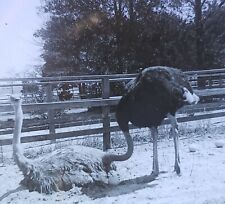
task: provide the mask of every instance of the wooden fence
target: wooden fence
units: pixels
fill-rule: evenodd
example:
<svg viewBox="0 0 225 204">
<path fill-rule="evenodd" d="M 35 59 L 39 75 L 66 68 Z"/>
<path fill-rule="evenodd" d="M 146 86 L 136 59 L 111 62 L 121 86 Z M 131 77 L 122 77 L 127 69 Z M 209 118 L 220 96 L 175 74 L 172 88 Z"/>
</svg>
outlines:
<svg viewBox="0 0 225 204">
<path fill-rule="evenodd" d="M 110 97 L 110 83 L 121 81 L 128 81 L 136 76 L 135 74 L 118 74 L 116 75 L 99 75 L 77 76 L 69 77 L 65 76 L 61 77 L 29 78 L 0 79 L 0 87 L 23 87 L 32 85 L 37 86 L 41 86 L 45 88 L 45 101 L 41 103 L 33 103 L 23 104 L 23 109 L 25 113 L 29 113 L 32 111 L 46 111 L 48 117 L 45 119 L 34 120 L 28 119 L 24 120 L 23 132 L 26 132 L 42 130 L 48 130 L 48 133 L 36 135 L 26 136 L 22 137 L 21 142 L 29 142 L 61 139 L 88 135 L 103 134 L 103 150 L 109 149 L 111 147 L 110 136 L 110 132 L 118 131 L 119 127 L 111 122 L 115 122 L 115 117 L 114 113 L 110 111 L 110 107 L 117 104 L 121 96 Z M 225 104 L 224 100 L 225 96 L 225 69 L 212 69 L 214 70 L 193 71 L 187 72 L 190 81 L 196 92 L 201 98 L 201 102 L 196 105 L 188 105 L 184 107 L 179 111 L 178 120 L 180 122 L 192 121 L 225 116 Z M 80 99 L 79 98 L 68 101 L 61 101 L 53 100 L 54 96 L 54 87 L 60 83 L 71 83 L 75 84 L 84 83 L 96 83 L 96 82 L 100 83 L 102 88 L 102 94 L 101 98 Z M 12 143 L 13 120 L 2 121 L 0 120 L 0 145 L 8 145 Z M 101 107 L 101 113 L 92 113 L 85 112 L 77 114 L 63 115 L 57 118 L 55 116 L 55 112 L 56 110 L 76 108 L 89 108 L 92 107 Z M 78 130 L 75 129 L 71 131 L 61 132 L 57 132 L 58 128 L 72 127 L 89 125 L 92 124 L 100 124 L 97 127 Z M 10 104 L 9 105 L 6 101 L 0 105 L 0 113 L 5 113 L 12 112 L 13 110 Z M 163 123 L 164 124 L 168 123 L 166 119 Z M 132 126 L 131 128 L 136 128 Z"/>
</svg>

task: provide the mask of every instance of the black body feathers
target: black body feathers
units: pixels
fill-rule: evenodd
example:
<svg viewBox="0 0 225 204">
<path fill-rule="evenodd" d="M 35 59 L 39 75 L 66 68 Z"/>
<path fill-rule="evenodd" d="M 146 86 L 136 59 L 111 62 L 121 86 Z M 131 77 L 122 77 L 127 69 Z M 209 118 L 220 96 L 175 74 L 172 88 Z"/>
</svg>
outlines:
<svg viewBox="0 0 225 204">
<path fill-rule="evenodd" d="M 167 115 L 169 113 L 175 116 L 175 112 L 185 104 L 183 96 L 184 92 L 184 87 L 190 91 L 190 93 L 194 93 L 192 89 L 185 74 L 179 70 L 174 68 L 162 67 L 156 67 L 150 67 L 143 70 L 141 72 L 136 79 L 132 80 L 129 84 L 128 90 L 126 94 L 122 97 L 117 107 L 116 115 L 118 123 L 122 131 L 128 131 L 128 123 L 130 122 L 134 125 L 138 127 L 151 127 L 160 125 L 163 120 Z"/>
</svg>

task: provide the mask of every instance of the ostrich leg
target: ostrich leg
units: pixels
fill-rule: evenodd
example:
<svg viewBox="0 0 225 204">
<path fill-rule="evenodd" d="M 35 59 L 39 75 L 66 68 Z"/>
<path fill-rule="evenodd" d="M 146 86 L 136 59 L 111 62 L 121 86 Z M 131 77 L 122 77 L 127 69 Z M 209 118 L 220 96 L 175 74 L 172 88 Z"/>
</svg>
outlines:
<svg viewBox="0 0 225 204">
<path fill-rule="evenodd" d="M 180 173 L 180 163 L 179 148 L 179 143 L 178 128 L 178 124 L 176 119 L 174 115 L 168 114 L 168 117 L 172 126 L 172 134 L 174 142 L 175 154 L 175 164 L 174 169 L 179 176 Z"/>
<path fill-rule="evenodd" d="M 153 167 L 152 171 L 151 176 L 156 177 L 158 176 L 159 172 L 158 157 L 157 144 L 158 136 L 158 132 L 157 127 L 154 127 L 150 128 L 150 129 L 153 140 Z"/>
</svg>

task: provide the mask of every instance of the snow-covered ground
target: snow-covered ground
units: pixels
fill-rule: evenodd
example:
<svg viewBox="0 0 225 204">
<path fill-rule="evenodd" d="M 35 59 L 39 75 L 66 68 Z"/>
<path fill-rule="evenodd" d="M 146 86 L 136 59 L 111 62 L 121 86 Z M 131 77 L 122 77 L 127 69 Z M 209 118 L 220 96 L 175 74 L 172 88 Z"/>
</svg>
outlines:
<svg viewBox="0 0 225 204">
<path fill-rule="evenodd" d="M 224 118 L 182 124 L 181 131 L 182 133 L 180 142 L 181 164 L 181 168 L 182 172 L 181 176 L 177 176 L 173 170 L 174 160 L 174 151 L 172 139 L 165 138 L 160 140 L 158 145 L 160 168 L 161 173 L 157 179 L 152 182 L 148 181 L 152 166 L 152 144 L 144 144 L 135 146 L 134 153 L 128 161 L 116 163 L 119 179 L 127 181 L 122 185 L 115 185 L 104 188 L 96 187 L 96 189 L 89 190 L 86 194 L 82 193 L 79 188 L 75 187 L 67 192 L 58 192 L 51 195 L 40 194 L 36 192 L 30 192 L 19 187 L 19 183 L 22 179 L 22 175 L 17 167 L 11 159 L 11 147 L 3 147 L 4 157 L 4 164 L 0 163 L 0 203 L 5 204 L 10 203 L 14 204 L 45 203 L 51 204 L 55 203 L 70 204 L 80 203 L 91 204 L 109 204 L 140 203 L 167 204 L 171 203 L 176 204 L 220 204 L 225 203 L 225 147 L 216 149 L 215 142 L 219 140 L 225 143 L 225 125 Z M 190 152 L 189 146 L 194 146 L 195 152 Z M 122 148 L 115 151 L 122 151 L 125 149 Z"/>
</svg>

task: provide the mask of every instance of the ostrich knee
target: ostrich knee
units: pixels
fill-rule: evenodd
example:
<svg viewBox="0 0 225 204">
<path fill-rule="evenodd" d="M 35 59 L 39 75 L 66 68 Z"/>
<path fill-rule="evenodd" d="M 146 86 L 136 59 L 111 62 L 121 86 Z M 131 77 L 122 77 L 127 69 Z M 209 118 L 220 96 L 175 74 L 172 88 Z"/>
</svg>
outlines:
<svg viewBox="0 0 225 204">
<path fill-rule="evenodd" d="M 176 130 L 174 131 L 178 132 L 178 123 L 176 118 L 175 115 L 167 114 L 167 118 L 168 118 L 171 124 L 172 128 L 172 130 Z"/>
</svg>

